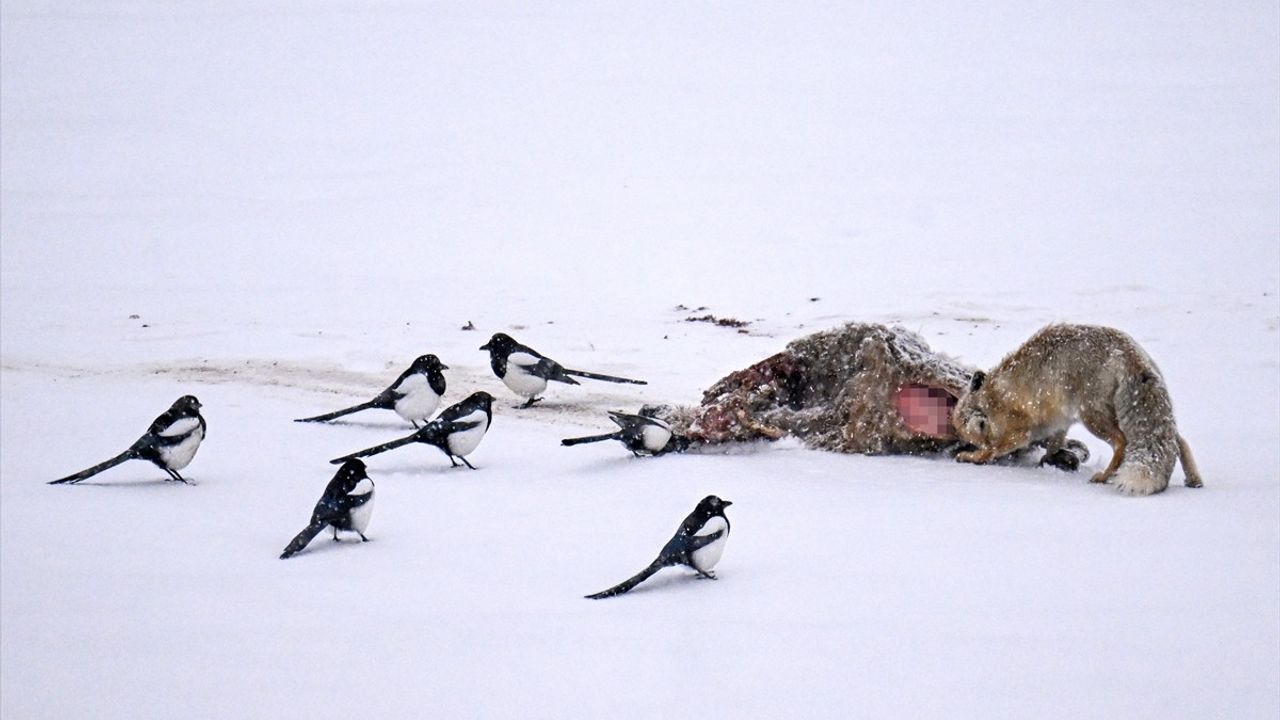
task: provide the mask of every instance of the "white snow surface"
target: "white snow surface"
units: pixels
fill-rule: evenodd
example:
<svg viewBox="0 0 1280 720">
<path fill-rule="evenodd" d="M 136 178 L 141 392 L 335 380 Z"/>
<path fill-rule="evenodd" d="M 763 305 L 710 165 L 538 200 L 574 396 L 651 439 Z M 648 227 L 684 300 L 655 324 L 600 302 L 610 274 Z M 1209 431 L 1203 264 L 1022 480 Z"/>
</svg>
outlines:
<svg viewBox="0 0 1280 720">
<path fill-rule="evenodd" d="M 7 718 L 650 717 L 1277 717 L 1280 709 L 1280 14 L 1275 2 L 762 4 L 114 1 L 80 5 L 3 0 L 0 18 L 0 714 Z M 1031 466 L 965 466 L 942 459 L 834 455 L 785 442 L 637 460 L 615 442 L 562 449 L 559 438 L 613 430 L 606 413 L 652 402 L 692 403 L 713 380 L 781 349 L 790 339 L 849 320 L 900 323 L 965 361 L 987 368 L 1048 321 L 1111 324 L 1132 334 L 1160 365 L 1206 484 L 1133 499 L 1086 480 L 1108 461 L 1107 446 L 1076 427 L 1094 457 L 1075 475 Z M 364 543 L 319 539 L 292 560 L 277 560 L 334 472 L 326 460 L 412 431 L 393 413 L 368 413 L 325 426 L 290 421 L 371 398 L 415 357 L 429 351 L 450 366 L 445 405 L 483 388 L 498 397 L 492 429 L 461 469 L 432 447 L 411 445 L 368 460 L 379 498 Z M 733 532 L 713 583 L 671 568 L 617 599 L 583 600 L 644 567 L 703 495 L 728 498 Z M 209 434 L 179 485 L 145 462 L 128 462 L 75 487 L 44 484 L 121 452 L 179 395 L 201 399 Z M 570 367 L 649 380 L 650 385 L 552 384 L 542 405 L 520 411 L 477 347 L 500 330 Z M 751 321 L 745 333 L 683 319 L 708 313 Z"/>
</svg>

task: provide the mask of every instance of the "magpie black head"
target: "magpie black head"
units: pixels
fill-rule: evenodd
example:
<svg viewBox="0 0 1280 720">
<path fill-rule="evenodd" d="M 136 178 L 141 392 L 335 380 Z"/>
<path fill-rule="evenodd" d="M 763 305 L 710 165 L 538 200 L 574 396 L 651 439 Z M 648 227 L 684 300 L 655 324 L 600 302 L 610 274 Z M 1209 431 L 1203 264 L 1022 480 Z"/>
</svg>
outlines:
<svg viewBox="0 0 1280 720">
<path fill-rule="evenodd" d="M 450 369 L 445 365 L 433 354 L 428 354 L 417 357 L 411 366 L 411 370 L 416 371 L 430 371 Z"/>
<path fill-rule="evenodd" d="M 506 354 L 519 344 L 511 337 L 504 333 L 495 333 L 487 343 L 479 348 L 481 350 L 487 350 L 493 353 Z"/>
<path fill-rule="evenodd" d="M 363 475 L 367 474 L 366 464 L 360 459 L 356 458 L 350 458 L 345 461 L 339 469 L 339 472 L 348 472 Z"/>
<path fill-rule="evenodd" d="M 357 486 L 360 481 L 368 478 L 366 464 L 361 460 L 357 458 L 351 458 L 346 460 L 338 470 L 335 476 L 335 480 L 339 479 L 343 492 L 349 492 Z"/>
<path fill-rule="evenodd" d="M 720 498 L 714 495 L 709 495 L 700 501 L 694 511 L 709 517 L 719 515 L 723 515 L 723 510 L 734 503 Z"/>
<path fill-rule="evenodd" d="M 202 406 L 198 399 L 192 395 L 185 395 L 175 401 L 171 408 L 172 411 L 181 416 L 192 416 L 196 415 Z"/>
<path fill-rule="evenodd" d="M 477 391 L 471 395 L 463 402 L 480 406 L 486 409 L 490 409 L 494 399 L 492 395 L 484 391 Z"/>
</svg>

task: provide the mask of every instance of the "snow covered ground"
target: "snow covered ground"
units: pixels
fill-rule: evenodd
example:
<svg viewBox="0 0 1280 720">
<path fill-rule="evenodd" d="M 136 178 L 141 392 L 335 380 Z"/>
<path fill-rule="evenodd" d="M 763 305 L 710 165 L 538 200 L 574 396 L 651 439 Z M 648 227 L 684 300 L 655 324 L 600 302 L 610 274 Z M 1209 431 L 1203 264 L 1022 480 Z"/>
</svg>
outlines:
<svg viewBox="0 0 1280 720">
<path fill-rule="evenodd" d="M 1280 10 L 1271 3 L 1088 4 L 1054 8 L 724 6 L 333 3 L 109 2 L 82 8 L 4 0 L 0 28 L 0 712 L 5 717 L 651 717 L 693 713 L 748 717 L 1276 717 L 1280 711 Z M 1047 321 L 1101 322 L 1130 331 L 1160 364 L 1207 485 L 1136 499 L 1085 482 L 1109 457 L 1105 444 L 1076 429 L 1095 456 L 1082 472 L 819 453 L 787 442 L 721 452 L 635 460 L 614 444 L 561 449 L 557 439 L 609 428 L 605 410 L 692 401 L 718 376 L 778 351 L 789 339 L 848 320 L 900 323 L 965 361 L 988 367 Z M 333 473 L 327 459 L 407 432 L 393 414 L 372 412 L 326 427 L 289 421 L 368 398 L 424 351 L 450 365 L 448 403 L 483 388 L 499 397 L 492 431 L 462 470 L 431 448 L 407 447 L 369 461 L 378 494 L 367 544 L 317 542 L 293 560 L 277 560 Z M 643 567 L 702 495 L 730 498 L 733 532 L 714 584 L 668 569 L 629 595 L 596 603 L 582 599 Z M 43 484 L 119 452 L 181 393 L 202 399 L 210 435 L 178 487 L 146 463 L 127 463 L 75 488 Z M 502 330 L 572 366 L 647 379 L 650 385 L 558 387 L 544 405 L 519 412 L 477 347 Z M 701 308 L 751 322 L 746 333 L 683 320 Z"/>
</svg>

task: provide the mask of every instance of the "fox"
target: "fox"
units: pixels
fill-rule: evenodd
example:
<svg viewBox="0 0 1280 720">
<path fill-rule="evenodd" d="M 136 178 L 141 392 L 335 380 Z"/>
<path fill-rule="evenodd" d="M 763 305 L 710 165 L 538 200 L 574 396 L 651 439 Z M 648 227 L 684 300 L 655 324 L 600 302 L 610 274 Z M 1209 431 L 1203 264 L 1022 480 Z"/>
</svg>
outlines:
<svg viewBox="0 0 1280 720">
<path fill-rule="evenodd" d="M 1110 327 L 1054 323 L 1039 330 L 989 372 L 976 371 L 952 412 L 952 422 L 961 440 L 977 448 L 956 454 L 957 462 L 986 463 L 1025 448 L 1035 442 L 1044 442 L 1048 456 L 1066 445 L 1066 431 L 1078 420 L 1088 431 L 1110 445 L 1113 452 L 1109 465 L 1090 479 L 1094 483 L 1114 482 L 1120 492 L 1132 495 L 1150 495 L 1167 489 L 1176 461 L 1181 461 L 1187 487 L 1198 488 L 1204 485 L 1187 441 L 1177 432 L 1170 395 L 1164 379 L 1153 360 L 1130 335 Z"/>
</svg>

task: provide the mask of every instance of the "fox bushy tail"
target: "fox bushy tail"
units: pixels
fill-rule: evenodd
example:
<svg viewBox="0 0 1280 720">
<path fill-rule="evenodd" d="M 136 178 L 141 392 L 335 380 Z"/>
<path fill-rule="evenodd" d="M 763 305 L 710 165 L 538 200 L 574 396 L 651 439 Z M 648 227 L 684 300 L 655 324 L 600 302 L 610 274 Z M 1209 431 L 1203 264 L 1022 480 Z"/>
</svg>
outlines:
<svg viewBox="0 0 1280 720">
<path fill-rule="evenodd" d="M 1174 420 L 1172 405 L 1164 380 L 1157 371 L 1147 368 L 1133 373 L 1122 382 L 1116 393 L 1115 403 L 1118 427 L 1125 439 L 1124 458 L 1114 477 L 1114 482 L 1122 492 L 1140 495 L 1157 493 L 1166 489 L 1180 451 L 1179 438 Z"/>
</svg>

